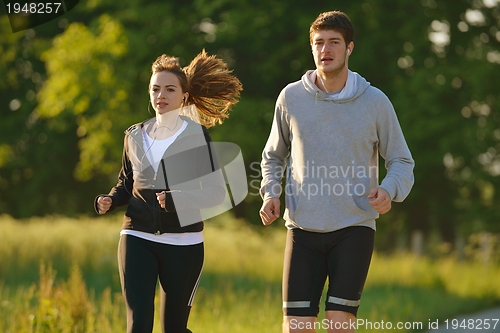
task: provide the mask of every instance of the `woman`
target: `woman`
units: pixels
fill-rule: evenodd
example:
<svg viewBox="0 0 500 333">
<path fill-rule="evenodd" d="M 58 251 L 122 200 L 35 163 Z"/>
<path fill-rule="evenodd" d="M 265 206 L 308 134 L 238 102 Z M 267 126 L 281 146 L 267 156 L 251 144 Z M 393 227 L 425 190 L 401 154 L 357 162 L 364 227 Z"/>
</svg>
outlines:
<svg viewBox="0 0 500 333">
<path fill-rule="evenodd" d="M 223 61 L 202 51 L 186 68 L 180 68 L 177 58 L 161 55 L 153 64 L 149 88 L 150 100 L 156 113 L 156 117 L 130 127 L 125 133 L 123 157 L 117 185 L 106 195 L 99 195 L 95 201 L 95 208 L 98 214 L 104 214 L 120 206 L 127 205 L 119 243 L 118 257 L 121 285 L 127 309 L 127 332 L 151 332 L 153 328 L 155 290 L 158 277 L 161 285 L 161 309 L 162 331 L 175 333 L 190 332 L 187 328 L 188 317 L 202 269 L 204 257 L 201 209 L 214 207 L 222 203 L 226 196 L 225 185 L 210 145 L 211 140 L 206 128 L 222 122 L 233 105 L 237 103 L 242 86 L 238 79 L 232 75 Z"/>
</svg>

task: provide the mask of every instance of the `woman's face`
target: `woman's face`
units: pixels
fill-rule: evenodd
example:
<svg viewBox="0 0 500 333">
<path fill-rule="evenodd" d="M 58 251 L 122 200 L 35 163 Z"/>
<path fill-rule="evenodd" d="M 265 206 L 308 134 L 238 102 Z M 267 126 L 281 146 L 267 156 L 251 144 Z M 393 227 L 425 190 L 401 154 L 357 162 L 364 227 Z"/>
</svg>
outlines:
<svg viewBox="0 0 500 333">
<path fill-rule="evenodd" d="M 182 92 L 180 82 L 176 75 L 167 71 L 163 71 L 152 75 L 150 82 L 150 101 L 157 114 L 163 114 L 170 111 L 175 110 L 181 107 L 184 98 L 187 98 L 188 93 Z"/>
</svg>

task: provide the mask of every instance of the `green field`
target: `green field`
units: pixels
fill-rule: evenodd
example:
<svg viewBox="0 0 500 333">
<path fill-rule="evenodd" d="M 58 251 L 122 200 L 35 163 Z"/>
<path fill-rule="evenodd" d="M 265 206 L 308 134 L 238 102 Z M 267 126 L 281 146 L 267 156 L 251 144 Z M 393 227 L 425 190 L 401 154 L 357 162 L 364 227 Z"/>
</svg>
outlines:
<svg viewBox="0 0 500 333">
<path fill-rule="evenodd" d="M 4 216 L 0 218 L 0 331 L 5 333 L 44 332 L 125 332 L 125 313 L 117 273 L 116 252 L 121 220 L 119 216 L 73 219 L 59 217 L 16 221 Z M 196 333 L 227 332 L 238 333 L 281 332 L 281 273 L 285 232 L 284 227 L 254 229 L 225 215 L 206 222 L 205 238 L 206 258 L 204 270 L 188 327 Z M 375 253 L 358 317 L 366 322 L 357 332 L 382 332 L 381 323 L 393 325 L 393 331 L 408 332 L 413 330 L 395 328 L 399 322 L 415 328 L 426 328 L 430 320 L 450 318 L 459 314 L 469 313 L 500 304 L 500 266 L 492 264 L 488 265 L 472 262 L 458 262 L 450 258 L 431 260 L 407 255 L 383 256 Z M 156 322 L 155 332 L 162 331 Z M 319 317 L 318 326 L 322 323 Z"/>
</svg>

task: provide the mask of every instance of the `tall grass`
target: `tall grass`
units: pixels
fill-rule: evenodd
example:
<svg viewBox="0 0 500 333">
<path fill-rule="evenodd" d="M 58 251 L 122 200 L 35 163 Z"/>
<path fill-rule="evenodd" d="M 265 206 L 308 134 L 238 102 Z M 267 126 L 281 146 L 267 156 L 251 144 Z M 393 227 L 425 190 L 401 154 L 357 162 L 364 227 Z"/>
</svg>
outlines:
<svg viewBox="0 0 500 333">
<path fill-rule="evenodd" d="M 38 279 L 40 262 L 51 263 L 57 274 L 58 279 L 67 279 L 74 263 L 79 266 L 84 274 L 85 280 L 100 291 L 109 286 L 113 286 L 116 292 L 119 279 L 116 275 L 116 255 L 117 243 L 119 238 L 120 218 L 71 219 L 61 217 L 41 218 L 36 218 L 20 221 L 16 221 L 3 215 L 0 219 L 0 254 L 1 258 L 0 267 L 0 279 L 8 285 L 29 285 Z"/>
<path fill-rule="evenodd" d="M 125 328 L 125 311 L 117 274 L 116 253 L 121 216 L 69 219 L 61 217 L 15 221 L 7 217 L 0 218 L 0 332 L 24 333 L 29 332 L 123 332 Z M 195 332 L 231 332 L 235 333 L 266 332 L 280 332 L 282 316 L 281 307 L 281 274 L 285 236 L 284 228 L 263 228 L 258 232 L 241 222 L 226 215 L 207 221 L 204 233 L 206 254 L 205 266 L 188 327 Z M 500 303 L 500 267 L 494 264 L 486 265 L 474 262 L 457 262 L 451 258 L 432 260 L 407 255 L 383 256 L 374 254 L 358 318 L 373 322 L 421 322 L 424 329 L 430 320 L 450 318 L 458 314 L 473 312 Z M 360 326 L 359 332 L 382 331 Z M 154 333 L 162 331 L 157 320 Z"/>
</svg>

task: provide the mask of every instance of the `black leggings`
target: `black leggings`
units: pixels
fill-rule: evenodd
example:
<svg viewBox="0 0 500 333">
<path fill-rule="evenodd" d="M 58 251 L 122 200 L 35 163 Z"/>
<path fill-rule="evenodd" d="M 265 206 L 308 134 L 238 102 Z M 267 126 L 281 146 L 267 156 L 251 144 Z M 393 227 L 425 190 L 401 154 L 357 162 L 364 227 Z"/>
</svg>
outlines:
<svg viewBox="0 0 500 333">
<path fill-rule="evenodd" d="M 162 333 L 187 333 L 187 323 L 192 303 L 202 270 L 204 257 L 204 248 L 203 243 L 185 246 L 169 245 L 150 241 L 129 235 L 122 235 L 119 242 L 118 253 L 118 260 L 121 283 L 127 309 L 127 333 L 145 333 L 152 332 L 154 317 L 154 300 L 158 277 L 161 285 L 161 316 Z"/>
</svg>

